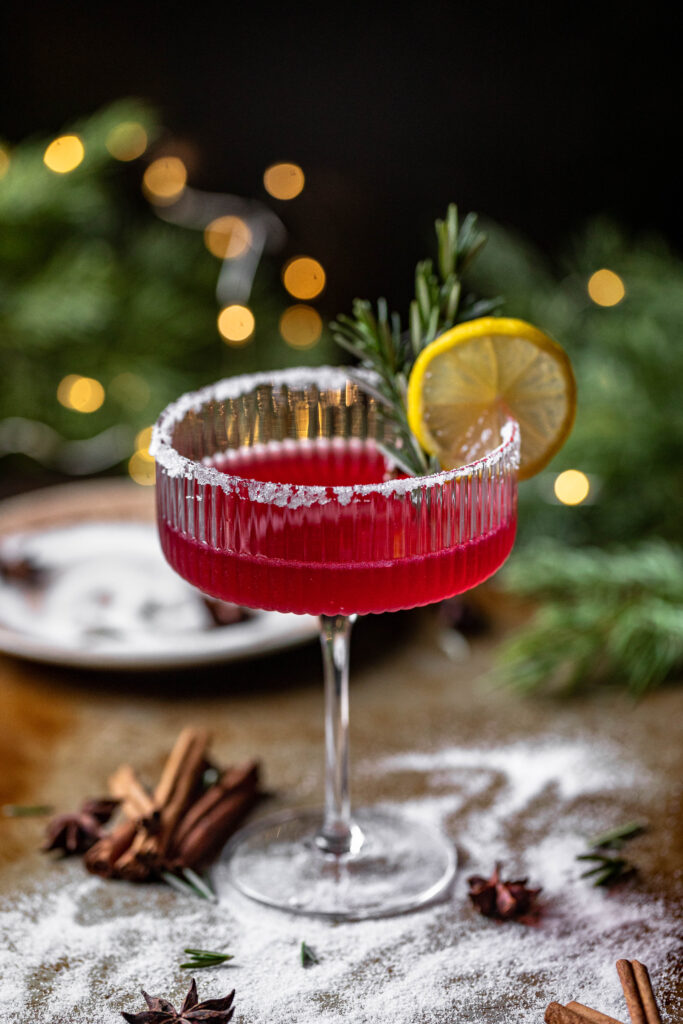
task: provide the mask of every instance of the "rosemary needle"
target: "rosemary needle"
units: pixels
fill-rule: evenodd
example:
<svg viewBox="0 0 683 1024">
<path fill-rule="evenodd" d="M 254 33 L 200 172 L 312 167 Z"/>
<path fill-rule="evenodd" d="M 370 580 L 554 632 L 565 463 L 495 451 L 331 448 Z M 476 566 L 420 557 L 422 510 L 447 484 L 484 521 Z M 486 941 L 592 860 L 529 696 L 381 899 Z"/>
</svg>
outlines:
<svg viewBox="0 0 683 1024">
<path fill-rule="evenodd" d="M 5 804 L 2 808 L 4 815 L 8 817 L 21 817 L 44 816 L 52 813 L 53 808 L 49 805 L 29 805 Z"/>
<path fill-rule="evenodd" d="M 212 902 L 217 902 L 217 897 L 207 882 L 189 868 L 184 868 L 182 872 L 184 878 L 168 871 L 161 872 L 161 879 L 177 891 L 185 895 L 203 898 Z"/>
<path fill-rule="evenodd" d="M 599 834 L 592 837 L 587 840 L 587 845 L 592 849 L 605 847 L 620 848 L 626 840 L 633 838 L 646 830 L 646 824 L 640 821 L 632 821 Z"/>
<path fill-rule="evenodd" d="M 301 963 L 304 967 L 319 963 L 319 959 L 314 951 L 307 945 L 305 941 L 302 941 L 300 949 Z"/>
<path fill-rule="evenodd" d="M 180 964 L 180 968 L 191 969 L 200 969 L 223 965 L 228 961 L 234 959 L 234 955 L 227 953 L 222 953 L 188 947 L 183 950 L 185 954 L 191 957 L 191 960 Z"/>
</svg>

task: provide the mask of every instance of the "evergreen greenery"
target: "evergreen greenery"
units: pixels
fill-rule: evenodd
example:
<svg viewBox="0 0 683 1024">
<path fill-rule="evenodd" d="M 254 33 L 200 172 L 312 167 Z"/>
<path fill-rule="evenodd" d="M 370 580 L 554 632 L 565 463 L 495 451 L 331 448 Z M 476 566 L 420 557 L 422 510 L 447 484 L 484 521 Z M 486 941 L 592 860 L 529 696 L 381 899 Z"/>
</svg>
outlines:
<svg viewBox="0 0 683 1024">
<path fill-rule="evenodd" d="M 661 683 L 676 670 L 683 670 L 683 551 L 669 543 L 652 541 L 629 549 L 570 549 L 567 545 L 548 541 L 528 546 L 522 555 L 512 560 L 505 574 L 507 586 L 518 595 L 531 597 L 541 602 L 531 626 L 517 632 L 504 648 L 498 678 L 519 691 L 576 692 L 604 682 L 623 686 L 636 698 Z"/>
</svg>

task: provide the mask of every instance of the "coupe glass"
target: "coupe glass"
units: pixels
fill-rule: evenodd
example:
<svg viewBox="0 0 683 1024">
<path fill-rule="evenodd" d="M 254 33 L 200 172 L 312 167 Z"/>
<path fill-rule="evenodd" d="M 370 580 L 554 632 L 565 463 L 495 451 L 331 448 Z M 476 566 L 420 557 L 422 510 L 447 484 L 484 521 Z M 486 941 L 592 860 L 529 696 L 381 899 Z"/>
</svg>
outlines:
<svg viewBox="0 0 683 1024">
<path fill-rule="evenodd" d="M 515 533 L 519 431 L 512 419 L 502 423 L 496 448 L 474 463 L 428 476 L 389 478 L 380 446 L 393 440 L 390 425 L 378 414 L 377 402 L 346 369 L 315 368 L 234 377 L 179 399 L 164 411 L 155 428 L 152 452 L 156 456 L 158 524 L 164 555 L 177 572 L 210 596 L 254 608 L 320 615 L 325 682 L 325 805 L 323 811 L 292 811 L 262 819 L 238 832 L 225 849 L 230 879 L 241 891 L 260 902 L 294 912 L 350 919 L 377 917 L 414 908 L 436 898 L 448 888 L 456 868 L 455 846 L 445 835 L 392 809 L 351 810 L 349 790 L 348 671 L 350 629 L 356 615 L 399 610 L 432 603 L 469 589 L 495 572 L 510 552 Z"/>
</svg>

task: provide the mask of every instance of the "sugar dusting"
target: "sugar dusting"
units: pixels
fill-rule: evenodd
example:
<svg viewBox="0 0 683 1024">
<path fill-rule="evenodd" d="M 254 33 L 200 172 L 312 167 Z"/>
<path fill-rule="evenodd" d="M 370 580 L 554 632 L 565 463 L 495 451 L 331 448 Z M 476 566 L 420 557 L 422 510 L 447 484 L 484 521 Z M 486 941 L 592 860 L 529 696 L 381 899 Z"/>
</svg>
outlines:
<svg viewBox="0 0 683 1024">
<path fill-rule="evenodd" d="M 78 862 L 56 864 L 44 883 L 0 905 L 0 1019 L 7 1024 L 116 1021 L 120 1010 L 142 1010 L 139 987 L 180 1000 L 191 975 L 179 969 L 184 945 L 229 950 L 237 956 L 232 967 L 196 972 L 201 998 L 211 998 L 236 987 L 236 1021 L 287 1024 L 417 1021 L 426 1024 L 454 1021 L 530 1024 L 540 1021 L 548 1001 L 577 999 L 623 1020 L 626 1013 L 613 963 L 623 955 L 647 962 L 660 992 L 671 990 L 676 972 L 677 929 L 674 908 L 625 886 L 608 893 L 580 880 L 575 855 L 585 846 L 581 834 L 609 824 L 615 793 L 638 783 L 646 800 L 656 782 L 611 748 L 549 737 L 546 742 L 409 753 L 359 765 L 359 776 L 384 778 L 393 773 L 425 784 L 425 797 L 401 805 L 418 820 L 443 825 L 456 840 L 464 864 L 450 900 L 426 910 L 382 921 L 339 924 L 293 917 L 263 908 L 229 891 L 218 906 L 179 896 L 163 887 L 136 888 L 87 877 Z M 471 872 L 488 870 L 498 857 L 515 877 L 519 871 L 543 886 L 541 915 L 536 924 L 500 923 L 479 917 L 467 903 L 465 878 Z M 299 948 L 302 938 L 317 952 L 321 963 L 305 970 L 300 965 Z M 680 1000 L 669 1007 L 671 1024 L 683 1010 Z M 224 881 L 219 866 L 215 883 Z"/>
</svg>

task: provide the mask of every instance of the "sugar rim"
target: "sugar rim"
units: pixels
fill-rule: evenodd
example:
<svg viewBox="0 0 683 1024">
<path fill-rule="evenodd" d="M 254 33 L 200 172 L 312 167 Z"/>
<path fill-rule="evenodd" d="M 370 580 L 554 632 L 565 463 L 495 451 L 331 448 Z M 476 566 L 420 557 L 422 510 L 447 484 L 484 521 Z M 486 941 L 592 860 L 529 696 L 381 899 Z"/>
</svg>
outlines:
<svg viewBox="0 0 683 1024">
<path fill-rule="evenodd" d="M 314 384 L 320 391 L 343 388 L 350 382 L 362 385 L 363 377 L 371 384 L 375 375 L 354 368 L 321 366 L 298 368 L 234 376 L 182 395 L 163 410 L 154 426 L 149 452 L 170 478 L 196 479 L 199 483 L 220 487 L 227 493 L 233 492 L 237 485 L 247 483 L 251 500 L 280 504 L 295 495 L 298 503 L 326 502 L 335 497 L 344 505 L 354 496 L 404 494 L 426 487 L 440 486 L 486 468 L 494 468 L 508 449 L 519 445 L 520 431 L 516 421 L 510 417 L 501 427 L 501 443 L 479 459 L 460 467 L 431 474 L 374 483 L 343 486 L 307 485 L 261 481 L 231 473 L 181 455 L 172 445 L 173 429 L 189 411 L 197 411 L 209 401 L 223 401 L 244 395 L 261 384 L 294 387 Z M 518 449 L 516 464 L 520 465 Z"/>
</svg>

